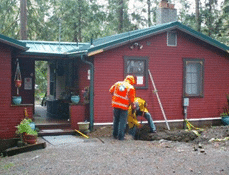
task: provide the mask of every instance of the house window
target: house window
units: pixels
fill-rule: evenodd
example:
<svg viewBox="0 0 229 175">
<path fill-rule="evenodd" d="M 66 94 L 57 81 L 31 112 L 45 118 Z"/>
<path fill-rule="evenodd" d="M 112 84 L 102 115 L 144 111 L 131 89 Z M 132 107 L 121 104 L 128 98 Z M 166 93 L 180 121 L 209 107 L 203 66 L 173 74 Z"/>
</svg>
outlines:
<svg viewBox="0 0 229 175">
<path fill-rule="evenodd" d="M 136 78 L 136 88 L 147 88 L 148 86 L 148 81 L 147 83 L 148 75 L 147 73 L 148 69 L 148 58 L 146 57 L 133 57 L 125 56 L 124 59 L 124 76 L 129 75 L 134 75 Z"/>
<path fill-rule="evenodd" d="M 177 46 L 177 35 L 176 31 L 171 31 L 167 32 L 167 46 Z"/>
<path fill-rule="evenodd" d="M 204 60 L 202 59 L 184 59 L 184 97 L 203 97 L 203 87 L 204 67 Z"/>
</svg>

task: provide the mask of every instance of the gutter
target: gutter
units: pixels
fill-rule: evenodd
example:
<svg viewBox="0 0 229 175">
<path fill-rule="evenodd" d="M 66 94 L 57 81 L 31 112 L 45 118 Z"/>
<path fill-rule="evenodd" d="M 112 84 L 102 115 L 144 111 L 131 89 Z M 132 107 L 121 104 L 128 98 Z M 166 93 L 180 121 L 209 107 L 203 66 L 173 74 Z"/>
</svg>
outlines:
<svg viewBox="0 0 229 175">
<path fill-rule="evenodd" d="M 90 62 L 85 60 L 85 56 L 84 58 L 85 55 L 81 55 L 81 60 L 85 63 L 90 65 L 90 87 L 89 91 L 90 95 L 90 124 L 89 128 L 91 132 L 93 130 L 94 122 L 94 94 L 93 96 L 94 92 L 94 67 L 93 63 Z"/>
</svg>

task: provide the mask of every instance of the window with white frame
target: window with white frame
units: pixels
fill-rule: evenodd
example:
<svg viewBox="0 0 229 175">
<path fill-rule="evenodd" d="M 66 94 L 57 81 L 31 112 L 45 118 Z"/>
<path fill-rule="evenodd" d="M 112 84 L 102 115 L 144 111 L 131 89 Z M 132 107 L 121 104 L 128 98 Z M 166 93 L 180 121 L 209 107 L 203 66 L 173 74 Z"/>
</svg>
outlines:
<svg viewBox="0 0 229 175">
<path fill-rule="evenodd" d="M 147 75 L 148 67 L 148 58 L 146 57 L 133 57 L 125 56 L 124 59 L 124 76 L 129 75 L 134 75 L 136 78 L 136 88 L 147 88 L 148 86 L 147 77 L 148 79 L 148 73 Z"/>
<path fill-rule="evenodd" d="M 175 31 L 171 31 L 167 32 L 167 46 L 177 46 L 177 32 Z"/>
<path fill-rule="evenodd" d="M 202 59 L 184 59 L 184 97 L 203 97 L 203 88 L 204 70 L 204 60 Z"/>
</svg>

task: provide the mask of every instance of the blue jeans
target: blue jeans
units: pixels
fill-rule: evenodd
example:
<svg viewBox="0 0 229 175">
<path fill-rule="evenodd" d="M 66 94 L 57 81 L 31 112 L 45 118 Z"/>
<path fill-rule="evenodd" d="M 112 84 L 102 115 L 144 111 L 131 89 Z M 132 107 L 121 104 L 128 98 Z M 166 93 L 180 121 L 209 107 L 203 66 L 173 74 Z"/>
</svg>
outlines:
<svg viewBox="0 0 229 175">
<path fill-rule="evenodd" d="M 148 121 L 148 124 L 150 128 L 150 132 L 156 131 L 156 127 L 149 112 L 147 112 L 144 114 L 144 118 Z"/>
<path fill-rule="evenodd" d="M 114 113 L 113 128 L 113 134 L 114 138 L 118 138 L 120 140 L 124 140 L 125 133 L 127 121 L 128 110 L 124 110 L 116 108 L 114 108 L 113 113 Z"/>
</svg>

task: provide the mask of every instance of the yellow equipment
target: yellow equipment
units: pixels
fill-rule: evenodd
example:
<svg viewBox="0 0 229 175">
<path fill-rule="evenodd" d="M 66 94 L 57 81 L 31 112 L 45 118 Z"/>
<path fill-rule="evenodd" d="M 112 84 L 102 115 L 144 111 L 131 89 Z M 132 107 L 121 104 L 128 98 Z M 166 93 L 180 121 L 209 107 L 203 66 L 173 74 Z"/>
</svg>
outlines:
<svg viewBox="0 0 229 175">
<path fill-rule="evenodd" d="M 128 123 L 129 129 L 133 128 L 135 126 L 140 127 L 140 125 L 138 121 L 136 116 L 136 112 L 132 113 L 132 109 L 130 110 L 128 110 Z"/>
</svg>

